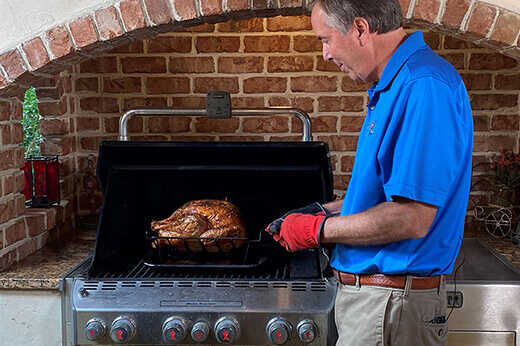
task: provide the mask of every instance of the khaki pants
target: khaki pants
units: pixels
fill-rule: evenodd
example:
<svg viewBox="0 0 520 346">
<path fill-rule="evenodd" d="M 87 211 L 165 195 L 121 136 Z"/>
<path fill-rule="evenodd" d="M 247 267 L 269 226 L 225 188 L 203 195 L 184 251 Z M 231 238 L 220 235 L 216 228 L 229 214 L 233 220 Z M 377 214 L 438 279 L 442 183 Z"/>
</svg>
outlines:
<svg viewBox="0 0 520 346">
<path fill-rule="evenodd" d="M 374 345 L 389 346 L 429 346 L 446 345 L 447 333 L 446 309 L 447 303 L 446 291 L 444 279 L 438 289 L 416 290 L 409 289 L 410 277 L 408 277 L 406 289 L 398 289 L 373 286 L 352 286 L 339 284 L 335 305 L 335 318 L 339 336 L 336 346 L 370 346 Z"/>
</svg>

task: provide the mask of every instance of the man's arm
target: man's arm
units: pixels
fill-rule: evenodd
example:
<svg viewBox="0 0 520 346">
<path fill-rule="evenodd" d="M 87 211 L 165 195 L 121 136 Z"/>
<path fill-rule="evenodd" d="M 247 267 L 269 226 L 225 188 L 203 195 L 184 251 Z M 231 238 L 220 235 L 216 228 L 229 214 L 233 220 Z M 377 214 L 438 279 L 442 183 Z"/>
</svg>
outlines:
<svg viewBox="0 0 520 346">
<path fill-rule="evenodd" d="M 398 198 L 391 202 L 385 202 L 363 212 L 345 216 L 340 216 L 328 218 L 325 223 L 321 236 L 321 243 L 325 244 L 330 243 L 338 243 L 354 245 L 369 245 L 382 244 L 399 241 L 407 239 L 424 237 L 427 233 L 436 215 L 437 207 L 427 204 L 403 198 Z"/>
<path fill-rule="evenodd" d="M 329 213 L 327 214 L 335 215 L 339 215 L 340 212 L 343 204 L 343 199 L 339 200 L 336 200 L 332 202 L 327 203 L 322 205 L 326 210 Z"/>
</svg>

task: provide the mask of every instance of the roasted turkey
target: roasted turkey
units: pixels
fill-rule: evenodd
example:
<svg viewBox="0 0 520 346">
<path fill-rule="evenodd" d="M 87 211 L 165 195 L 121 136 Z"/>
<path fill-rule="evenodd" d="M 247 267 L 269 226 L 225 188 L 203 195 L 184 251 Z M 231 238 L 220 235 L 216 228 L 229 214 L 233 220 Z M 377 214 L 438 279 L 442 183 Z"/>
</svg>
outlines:
<svg viewBox="0 0 520 346">
<path fill-rule="evenodd" d="M 222 239 L 220 240 L 213 238 L 247 238 L 247 233 L 244 225 L 241 219 L 239 210 L 236 206 L 229 202 L 221 200 L 208 200 L 195 200 L 186 203 L 172 213 L 172 215 L 163 220 L 151 222 L 151 229 L 156 232 L 159 237 L 158 241 L 153 243 L 153 247 L 166 247 L 170 246 L 179 251 L 188 251 L 199 252 L 203 251 L 212 252 L 228 252 L 235 248 L 239 248 L 244 244 L 244 240 L 237 239 L 231 240 Z M 196 239 L 183 239 L 185 238 L 198 238 Z"/>
</svg>

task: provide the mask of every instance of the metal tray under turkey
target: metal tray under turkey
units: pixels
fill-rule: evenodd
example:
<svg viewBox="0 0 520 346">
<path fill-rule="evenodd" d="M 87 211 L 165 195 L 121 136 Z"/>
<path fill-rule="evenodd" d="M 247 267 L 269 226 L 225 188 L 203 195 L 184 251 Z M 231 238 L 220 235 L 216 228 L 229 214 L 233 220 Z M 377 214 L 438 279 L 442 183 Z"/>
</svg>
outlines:
<svg viewBox="0 0 520 346">
<path fill-rule="evenodd" d="M 247 270 L 254 269 L 258 269 L 268 261 L 267 253 L 273 253 L 268 249 L 258 240 L 250 240 L 246 238 L 228 237 L 210 238 L 188 237 L 166 237 L 158 236 L 156 232 L 150 232 L 146 235 L 149 242 L 148 250 L 143 262 L 145 266 L 169 269 L 177 269 L 181 268 L 188 269 L 242 269 Z"/>
</svg>

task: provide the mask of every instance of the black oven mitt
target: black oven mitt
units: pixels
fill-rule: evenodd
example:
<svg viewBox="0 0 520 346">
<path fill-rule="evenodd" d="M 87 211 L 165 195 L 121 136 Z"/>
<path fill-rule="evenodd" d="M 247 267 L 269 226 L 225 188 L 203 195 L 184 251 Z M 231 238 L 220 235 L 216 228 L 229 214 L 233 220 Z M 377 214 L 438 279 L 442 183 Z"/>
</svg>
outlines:
<svg viewBox="0 0 520 346">
<path fill-rule="evenodd" d="M 272 235 L 280 233 L 281 225 L 285 219 L 288 215 L 297 213 L 300 214 L 325 215 L 323 216 L 327 216 L 327 211 L 319 202 L 314 202 L 306 206 L 296 209 L 291 210 L 289 211 L 279 218 L 276 219 L 270 223 L 267 227 L 266 231 Z"/>
</svg>

